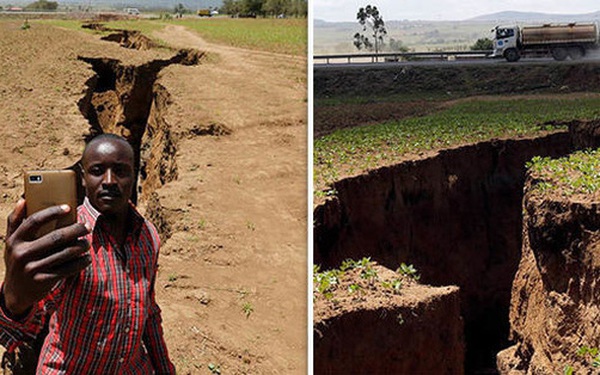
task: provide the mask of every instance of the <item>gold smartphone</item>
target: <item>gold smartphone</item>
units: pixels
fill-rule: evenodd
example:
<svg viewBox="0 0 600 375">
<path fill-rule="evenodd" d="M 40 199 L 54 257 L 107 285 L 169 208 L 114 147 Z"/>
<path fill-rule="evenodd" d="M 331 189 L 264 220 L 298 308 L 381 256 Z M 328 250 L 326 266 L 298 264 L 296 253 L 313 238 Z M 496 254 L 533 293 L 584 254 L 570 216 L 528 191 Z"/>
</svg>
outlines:
<svg viewBox="0 0 600 375">
<path fill-rule="evenodd" d="M 36 171 L 27 171 L 24 176 L 25 182 L 26 216 L 28 217 L 36 212 L 49 207 L 57 205 L 68 204 L 71 208 L 68 214 L 60 219 L 48 223 L 40 228 L 36 234 L 37 239 L 38 238 L 56 229 L 73 224 L 77 221 L 77 197 L 76 174 L 73 170 L 40 170 Z"/>
</svg>

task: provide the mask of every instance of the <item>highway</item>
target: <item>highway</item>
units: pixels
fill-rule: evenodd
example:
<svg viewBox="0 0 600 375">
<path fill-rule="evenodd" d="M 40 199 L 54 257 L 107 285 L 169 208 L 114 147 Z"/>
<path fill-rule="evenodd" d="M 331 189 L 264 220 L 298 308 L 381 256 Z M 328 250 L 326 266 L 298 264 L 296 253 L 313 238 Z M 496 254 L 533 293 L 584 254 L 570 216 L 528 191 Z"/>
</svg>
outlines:
<svg viewBox="0 0 600 375">
<path fill-rule="evenodd" d="M 337 69 L 341 68 L 358 69 L 368 68 L 373 69 L 383 69 L 397 67 L 417 67 L 421 66 L 428 67 L 444 67 L 457 66 L 480 65 L 494 65 L 499 64 L 513 66 L 523 66 L 545 64 L 584 64 L 592 62 L 596 63 L 600 61 L 600 56 L 587 57 L 576 61 L 567 60 L 565 61 L 556 61 L 551 58 L 524 58 L 516 62 L 508 62 L 504 59 L 500 58 L 494 59 L 484 59 L 480 58 L 472 59 L 440 60 L 426 60 L 410 61 L 388 62 L 356 62 L 348 63 L 344 61 L 338 62 L 333 62 L 328 64 L 314 61 L 313 67 L 315 70 L 320 69 Z"/>
</svg>

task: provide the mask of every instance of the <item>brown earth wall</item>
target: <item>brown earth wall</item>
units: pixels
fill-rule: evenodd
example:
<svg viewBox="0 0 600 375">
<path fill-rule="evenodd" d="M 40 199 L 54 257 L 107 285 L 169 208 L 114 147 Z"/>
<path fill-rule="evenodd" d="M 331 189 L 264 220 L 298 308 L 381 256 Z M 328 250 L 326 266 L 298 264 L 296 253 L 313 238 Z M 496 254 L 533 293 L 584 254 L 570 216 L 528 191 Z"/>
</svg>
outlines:
<svg viewBox="0 0 600 375">
<path fill-rule="evenodd" d="M 511 287 L 521 254 L 521 204 L 526 162 L 536 155 L 558 157 L 570 152 L 571 142 L 567 132 L 560 132 L 539 138 L 491 141 L 439 152 L 436 156 L 379 169 L 364 175 L 339 181 L 334 185 L 338 197 L 316 208 L 314 214 L 314 260 L 324 268 L 336 267 L 346 258 L 358 259 L 368 256 L 390 269 L 395 269 L 403 262 L 413 264 L 420 272 L 424 283 L 432 285 L 459 285 L 461 292 L 461 312 L 465 321 L 465 334 L 467 345 L 466 371 L 495 366 L 495 354 L 508 345 L 508 315 Z"/>
<path fill-rule="evenodd" d="M 524 64 L 512 64 L 501 62 L 494 64 L 472 64 L 458 65 L 454 64 L 423 66 L 416 66 L 381 64 L 367 67 L 331 67 L 314 69 L 314 95 L 317 100 L 322 98 L 344 96 L 376 96 L 381 97 L 398 94 L 432 93 L 441 92 L 453 96 L 507 94 L 534 92 L 576 92 L 580 91 L 591 92 L 600 90 L 600 63 L 589 61 L 565 62 L 560 64 L 544 62 L 536 62 Z"/>
<path fill-rule="evenodd" d="M 460 305 L 458 288 L 454 287 L 432 288 L 430 294 L 415 305 L 400 305 L 387 308 L 369 309 L 360 309 L 333 316 L 327 319 L 315 321 L 314 328 L 314 373 L 321 375 L 346 374 L 419 374 L 462 375 L 464 371 L 464 355 L 463 324 L 460 315 Z"/>
<path fill-rule="evenodd" d="M 523 255 L 513 285 L 510 313 L 511 337 L 517 344 L 498 355 L 498 367 L 502 375 L 532 374 L 562 374 L 566 365 L 571 366 L 576 374 L 597 374 L 599 370 L 590 364 L 594 356 L 585 357 L 577 354 L 579 349 L 585 347 L 598 347 L 600 343 L 600 329 L 597 324 L 600 317 L 600 289 L 597 284 L 600 277 L 600 209 L 597 201 L 580 202 L 564 198 L 541 197 L 531 193 L 532 180 L 527 181 L 523 206 L 524 217 L 523 236 Z"/>
</svg>

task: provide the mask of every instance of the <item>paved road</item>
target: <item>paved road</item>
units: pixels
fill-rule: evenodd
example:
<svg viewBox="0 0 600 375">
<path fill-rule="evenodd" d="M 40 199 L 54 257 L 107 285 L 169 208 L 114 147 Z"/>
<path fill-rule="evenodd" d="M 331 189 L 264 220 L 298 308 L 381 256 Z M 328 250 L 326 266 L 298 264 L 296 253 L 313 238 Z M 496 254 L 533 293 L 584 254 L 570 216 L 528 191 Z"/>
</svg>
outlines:
<svg viewBox="0 0 600 375">
<path fill-rule="evenodd" d="M 386 68 L 402 66 L 454 66 L 477 65 L 483 65 L 508 64 L 511 66 L 519 66 L 534 65 L 542 63 L 547 64 L 583 64 L 592 62 L 596 63 L 600 61 L 600 56 L 596 57 L 590 57 L 577 61 L 572 61 L 568 60 L 560 62 L 556 61 L 551 58 L 524 58 L 517 62 L 510 63 L 503 59 L 462 59 L 450 61 L 444 60 L 430 60 L 414 61 L 392 62 L 380 62 L 376 63 L 364 62 L 358 62 L 348 63 L 343 61 L 327 64 L 320 62 L 314 62 L 313 69 L 366 68 Z"/>
</svg>

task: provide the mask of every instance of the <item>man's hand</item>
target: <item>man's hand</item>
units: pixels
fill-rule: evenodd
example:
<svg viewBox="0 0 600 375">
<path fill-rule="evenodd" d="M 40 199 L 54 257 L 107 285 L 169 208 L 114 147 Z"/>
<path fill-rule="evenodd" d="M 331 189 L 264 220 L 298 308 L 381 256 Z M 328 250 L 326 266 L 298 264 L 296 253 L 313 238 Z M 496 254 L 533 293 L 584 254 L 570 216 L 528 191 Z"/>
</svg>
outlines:
<svg viewBox="0 0 600 375">
<path fill-rule="evenodd" d="M 87 240 L 78 238 L 90 233 L 91 229 L 79 223 L 55 230 L 37 239 L 34 235 L 40 227 L 49 222 L 66 215 L 72 208 L 66 205 L 47 208 L 25 218 L 25 200 L 21 199 L 8 218 L 7 233 L 5 241 L 5 252 L 4 256 L 6 271 L 4 283 L 4 290 L 5 306 L 13 316 L 21 315 L 29 310 L 33 304 L 44 297 L 56 284 L 59 280 L 79 273 L 90 264 L 90 256 L 86 253 L 89 246 Z"/>
</svg>

